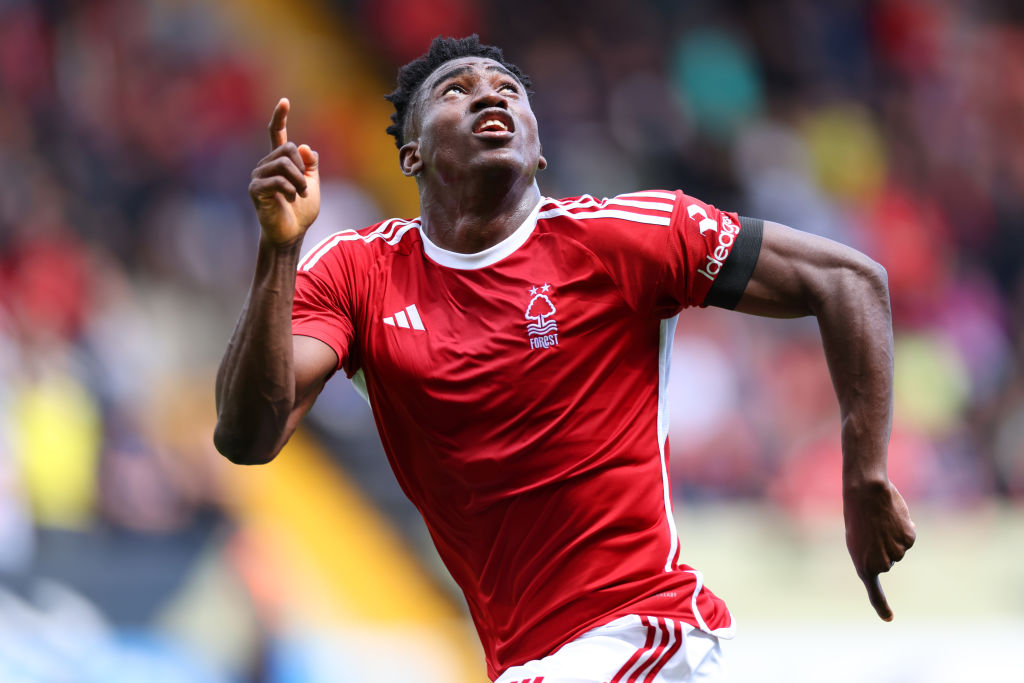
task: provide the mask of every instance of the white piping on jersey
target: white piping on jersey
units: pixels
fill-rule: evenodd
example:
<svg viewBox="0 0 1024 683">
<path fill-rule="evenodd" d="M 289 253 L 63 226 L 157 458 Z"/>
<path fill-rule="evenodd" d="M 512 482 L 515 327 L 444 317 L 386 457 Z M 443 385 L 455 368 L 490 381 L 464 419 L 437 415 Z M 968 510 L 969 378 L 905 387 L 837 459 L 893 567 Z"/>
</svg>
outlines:
<svg viewBox="0 0 1024 683">
<path fill-rule="evenodd" d="M 343 240 L 342 237 L 348 235 L 359 234 L 354 230 L 348 229 L 332 233 L 323 239 L 303 257 L 299 264 L 299 270 L 307 270 L 321 258 L 324 254 Z M 369 236 L 381 234 L 390 229 L 399 219 L 392 219 L 385 221 L 372 232 Z"/>
<path fill-rule="evenodd" d="M 669 551 L 664 570 L 669 573 L 675 569 L 679 542 L 671 502 L 671 489 L 665 447 L 667 440 L 669 425 L 669 411 L 667 391 L 670 371 L 670 364 L 673 341 L 678 315 L 662 321 L 660 327 L 659 356 L 659 372 L 657 434 L 663 484 L 664 505 L 669 528 L 670 537 Z"/>
<path fill-rule="evenodd" d="M 670 217 L 652 216 L 625 211 L 611 210 L 600 210 L 583 213 L 573 213 L 558 207 L 543 212 L 538 215 L 538 219 L 546 219 L 558 216 L 563 216 L 583 220 L 594 218 L 616 218 L 632 222 L 665 226 L 670 226 Z"/>
<path fill-rule="evenodd" d="M 691 608 L 699 627 L 702 631 L 709 632 L 709 628 L 698 608 L 698 596 L 703 587 L 703 573 L 697 570 L 687 570 L 695 577 L 696 585 L 691 596 Z"/>
<path fill-rule="evenodd" d="M 584 195 L 571 202 L 560 202 L 553 200 L 545 202 L 546 210 L 538 213 L 538 219 L 545 219 L 560 216 L 583 220 L 594 218 L 614 218 L 639 223 L 666 226 L 670 225 L 671 220 L 670 216 L 655 216 L 634 211 L 624 208 L 604 208 L 613 206 L 641 208 L 671 213 L 674 209 L 674 203 L 642 201 L 630 199 L 623 199 L 623 197 L 650 197 L 662 199 L 675 199 L 674 193 L 652 191 L 622 195 L 608 199 L 598 200 L 589 195 Z"/>
<path fill-rule="evenodd" d="M 309 270 L 329 251 L 343 241 L 361 240 L 368 243 L 376 239 L 382 239 L 389 245 L 397 244 L 409 230 L 420 225 L 419 219 L 407 220 L 392 218 L 384 222 L 373 231 L 365 235 L 351 229 L 337 232 L 325 238 L 313 248 L 299 264 L 299 269 L 305 271 Z"/>
<path fill-rule="evenodd" d="M 735 622 L 731 620 L 729 626 L 711 630 L 698 609 L 698 596 L 703 588 L 704 578 L 702 572 L 695 570 L 687 570 L 687 572 L 692 574 L 695 578 L 696 584 L 691 597 L 691 608 L 700 630 L 720 638 L 729 639 L 735 636 Z"/>
<path fill-rule="evenodd" d="M 661 202 L 654 202 L 615 198 L 607 201 L 607 205 L 617 205 L 661 211 L 671 213 L 674 209 L 674 205 Z"/>
<path fill-rule="evenodd" d="M 651 190 L 647 191 L 641 191 L 621 194 L 617 196 L 617 198 L 630 197 L 646 197 L 664 199 L 670 200 L 674 203 L 677 197 L 675 193 L 670 191 L 656 190 Z"/>
<path fill-rule="evenodd" d="M 446 250 L 432 243 L 422 229 L 420 233 L 424 251 L 430 259 L 439 264 L 448 267 L 461 270 L 472 270 L 486 267 L 494 264 L 510 255 L 526 242 L 535 229 L 540 207 L 545 202 L 539 201 L 521 225 L 510 235 L 500 242 L 482 251 L 474 253 L 459 253 Z"/>
<path fill-rule="evenodd" d="M 626 197 L 644 197 L 657 194 L 659 198 L 666 198 L 661 196 L 666 194 L 674 200 L 674 196 L 670 193 L 637 193 L 629 195 L 623 195 L 599 200 L 589 195 L 583 195 L 571 202 L 549 202 L 566 209 L 588 208 L 590 207 L 603 208 L 611 206 L 618 206 L 640 208 L 671 213 L 675 206 L 674 201 L 666 202 L 642 201 Z"/>
</svg>

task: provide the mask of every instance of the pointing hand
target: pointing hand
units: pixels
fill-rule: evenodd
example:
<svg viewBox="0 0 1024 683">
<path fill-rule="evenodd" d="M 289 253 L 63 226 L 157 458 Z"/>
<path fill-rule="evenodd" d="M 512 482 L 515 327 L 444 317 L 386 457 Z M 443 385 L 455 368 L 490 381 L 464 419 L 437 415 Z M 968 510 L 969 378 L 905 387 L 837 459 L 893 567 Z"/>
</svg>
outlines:
<svg viewBox="0 0 1024 683">
<path fill-rule="evenodd" d="M 276 245 L 284 246 L 300 240 L 318 215 L 320 207 L 320 183 L 318 165 L 318 154 L 305 144 L 297 146 L 287 138 L 287 118 L 291 105 L 287 98 L 282 98 L 275 107 L 269 126 L 271 153 L 262 159 L 252 172 L 249 193 L 256 208 L 264 239 Z"/>
<path fill-rule="evenodd" d="M 914 543 L 916 538 L 916 528 L 910 518 L 907 505 L 895 486 L 887 481 L 882 484 L 872 484 L 844 489 L 844 510 L 847 546 L 857 572 L 867 591 L 869 600 L 880 618 L 886 621 L 893 620 L 893 613 L 880 584 L 879 575 L 890 570 L 904 555 Z"/>
</svg>

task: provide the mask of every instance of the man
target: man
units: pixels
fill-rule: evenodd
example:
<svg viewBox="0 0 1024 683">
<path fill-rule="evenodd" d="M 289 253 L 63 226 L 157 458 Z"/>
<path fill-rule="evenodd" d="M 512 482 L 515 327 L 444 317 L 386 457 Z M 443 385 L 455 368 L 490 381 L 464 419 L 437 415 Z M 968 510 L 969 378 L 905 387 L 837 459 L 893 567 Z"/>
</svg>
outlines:
<svg viewBox="0 0 1024 683">
<path fill-rule="evenodd" d="M 915 533 L 906 506 L 886 475 L 886 454 L 892 407 L 892 335 L 885 272 L 862 254 L 826 239 L 720 211 L 678 191 L 640 191 L 601 201 L 588 196 L 564 200 L 542 198 L 534 177 L 545 165 L 524 74 L 475 37 L 435 40 L 427 54 L 402 68 L 392 100 L 401 171 L 419 185 L 422 216 L 335 233 L 299 259 L 302 237 L 320 210 L 316 152 L 287 140 L 288 100 L 279 101 L 270 123 L 272 152 L 254 169 L 250 190 L 262 228 L 253 286 L 218 373 L 216 446 L 234 463 L 261 464 L 277 455 L 330 376 L 339 369 L 365 388 L 389 461 L 405 493 L 417 505 L 447 567 L 463 590 L 484 648 L 490 677 L 501 682 L 714 681 L 720 665 L 719 637 L 730 637 L 734 626 L 725 605 L 704 586 L 701 573 L 681 563 L 671 511 L 664 400 L 672 333 L 682 307 L 713 304 L 763 316 L 817 316 L 843 419 L 843 485 L 848 548 L 874 608 L 884 620 L 893 617 L 877 579 L 911 547 Z"/>
</svg>

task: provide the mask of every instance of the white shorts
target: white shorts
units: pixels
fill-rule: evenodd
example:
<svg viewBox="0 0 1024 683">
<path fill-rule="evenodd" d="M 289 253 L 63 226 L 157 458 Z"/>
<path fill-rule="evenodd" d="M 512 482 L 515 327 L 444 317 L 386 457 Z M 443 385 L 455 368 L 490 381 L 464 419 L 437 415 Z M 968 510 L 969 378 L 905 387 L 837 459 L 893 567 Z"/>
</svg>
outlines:
<svg viewBox="0 0 1024 683">
<path fill-rule="evenodd" d="M 719 639 L 682 622 L 664 618 L 629 615 L 587 632 L 571 641 L 549 656 L 507 669 L 494 683 L 713 683 L 725 680 Z"/>
</svg>

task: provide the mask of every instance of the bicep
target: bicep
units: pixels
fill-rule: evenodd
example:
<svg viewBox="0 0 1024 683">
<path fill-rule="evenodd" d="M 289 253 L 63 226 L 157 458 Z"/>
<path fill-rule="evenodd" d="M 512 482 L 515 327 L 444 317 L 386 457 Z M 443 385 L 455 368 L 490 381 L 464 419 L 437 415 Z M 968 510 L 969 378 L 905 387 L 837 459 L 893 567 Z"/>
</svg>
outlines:
<svg viewBox="0 0 1024 683">
<path fill-rule="evenodd" d="M 293 335 L 293 345 L 296 391 L 296 405 L 306 402 L 311 396 L 314 401 L 328 379 L 337 367 L 338 357 L 335 351 L 326 343 L 316 338 L 302 335 Z"/>
<path fill-rule="evenodd" d="M 293 335 L 293 355 L 295 383 L 295 402 L 286 424 L 279 447 L 285 443 L 295 430 L 301 420 L 308 412 L 321 392 L 327 381 L 337 367 L 338 359 L 336 352 L 326 343 L 316 338 L 300 335 Z"/>
<path fill-rule="evenodd" d="M 815 302 L 827 295 L 831 281 L 842 273 L 854 269 L 878 267 L 858 251 L 827 238 L 793 229 L 777 223 L 765 221 L 760 251 L 754 269 L 735 310 L 755 315 L 784 318 L 805 316 L 815 314 Z"/>
</svg>

